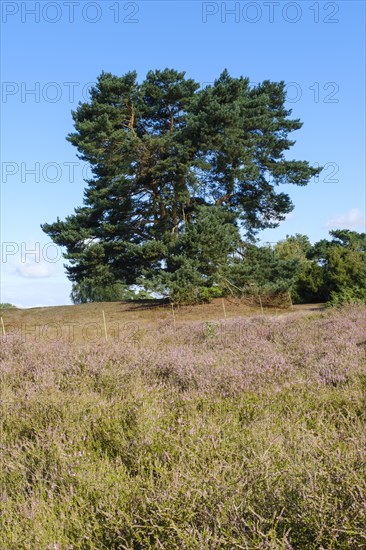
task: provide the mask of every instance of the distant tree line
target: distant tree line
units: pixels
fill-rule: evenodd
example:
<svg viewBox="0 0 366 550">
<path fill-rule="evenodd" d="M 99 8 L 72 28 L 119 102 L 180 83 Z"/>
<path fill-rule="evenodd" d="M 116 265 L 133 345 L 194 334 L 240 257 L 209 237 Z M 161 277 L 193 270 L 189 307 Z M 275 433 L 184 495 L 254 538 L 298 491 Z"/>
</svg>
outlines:
<svg viewBox="0 0 366 550">
<path fill-rule="evenodd" d="M 252 242 L 241 242 L 226 255 L 227 247 L 233 228 L 221 218 L 213 216 L 212 210 L 202 211 L 201 226 L 198 222 L 180 243 L 175 258 L 179 267 L 164 277 L 160 276 L 142 280 L 145 290 L 136 291 L 125 285 L 118 283 L 108 286 L 98 286 L 97 281 L 74 283 L 72 297 L 74 302 L 127 300 L 152 297 L 155 293 L 167 297 L 174 303 L 190 304 L 206 302 L 215 297 L 245 298 L 249 296 L 258 296 L 276 303 L 276 298 L 288 295 L 293 303 L 326 302 L 333 305 L 348 303 L 366 303 L 366 234 L 348 230 L 330 230 L 331 239 L 323 239 L 312 245 L 306 235 L 296 234 L 278 242 L 275 246 L 257 245 Z"/>
</svg>

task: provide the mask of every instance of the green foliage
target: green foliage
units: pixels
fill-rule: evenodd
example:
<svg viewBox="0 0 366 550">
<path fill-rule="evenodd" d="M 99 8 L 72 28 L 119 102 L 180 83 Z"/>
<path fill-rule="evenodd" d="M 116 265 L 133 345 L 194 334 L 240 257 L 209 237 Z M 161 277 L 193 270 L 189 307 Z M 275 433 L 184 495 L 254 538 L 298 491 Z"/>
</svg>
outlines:
<svg viewBox="0 0 366 550">
<path fill-rule="evenodd" d="M 204 287 L 201 291 L 203 299 L 203 301 L 208 302 L 213 299 L 215 298 L 219 298 L 224 296 L 224 291 L 222 287 L 218 285 L 210 287 Z"/>
<path fill-rule="evenodd" d="M 66 271 L 73 284 L 72 298 L 75 302 L 130 299 L 135 296 L 129 287 L 140 283 L 146 292 L 159 292 L 175 303 L 195 303 L 209 300 L 212 295 L 227 293 L 233 294 L 276 295 L 290 293 L 294 301 L 347 301 L 349 294 L 361 301 L 366 283 L 366 235 L 348 230 L 331 230 L 331 240 L 322 239 L 312 247 L 307 236 L 296 234 L 278 243 L 273 250 L 251 244 L 258 230 L 277 226 L 293 208 L 289 195 L 276 190 L 282 184 L 305 185 L 322 170 L 311 166 L 305 161 L 287 160 L 284 153 L 296 143 L 288 135 L 302 127 L 300 119 L 290 119 L 291 111 L 285 108 L 286 94 L 285 83 L 265 81 L 252 88 L 247 77 L 232 78 L 226 69 L 213 84 L 201 89 L 198 83 L 173 69 L 148 71 L 144 81 L 138 84 L 136 72 L 129 72 L 120 77 L 104 72 L 99 76 L 87 102 L 81 103 L 73 114 L 75 130 L 67 138 L 77 149 L 81 159 L 90 164 L 92 175 L 85 190 L 84 204 L 64 220 L 41 226 L 54 242 L 65 248 Z M 240 231 L 248 237 L 248 243 L 243 243 Z"/>
<path fill-rule="evenodd" d="M 324 268 L 315 261 L 308 261 L 302 268 L 298 275 L 295 286 L 294 292 L 295 294 L 294 301 L 300 303 L 323 302 L 327 300 L 328 292 L 324 283 Z"/>
<path fill-rule="evenodd" d="M 0 309 L 7 309 L 16 308 L 16 306 L 12 304 L 8 303 L 0 303 Z"/>
<path fill-rule="evenodd" d="M 187 304 L 191 304 L 198 303 L 203 301 L 202 289 L 205 285 L 205 279 L 199 272 L 192 259 L 181 257 L 179 259 L 179 267 L 170 273 L 164 273 L 163 277 L 172 303 Z"/>
<path fill-rule="evenodd" d="M 87 279 L 81 282 L 73 284 L 72 291 L 70 296 L 74 304 L 77 304 L 91 302 L 103 302 L 129 300 L 136 297 L 134 292 L 124 285 L 120 283 L 116 283 L 105 286 L 103 286 L 92 280 Z"/>
<path fill-rule="evenodd" d="M 273 296 L 285 294 L 289 292 L 294 284 L 299 264 L 298 259 L 282 259 L 271 247 L 265 246 L 257 246 L 247 243 L 232 260 L 225 271 L 223 272 L 222 283 L 226 289 L 226 293 L 239 297 L 249 295 Z"/>
<path fill-rule="evenodd" d="M 151 290 L 168 296 L 173 303 L 190 304 L 208 301 L 213 297 L 222 296 L 219 273 L 229 262 L 229 254 L 233 254 L 240 243 L 240 238 L 233 214 L 223 207 L 198 206 L 194 215 L 194 223 L 189 224 L 181 234 L 167 242 L 166 262 L 165 266 L 149 268 L 144 271 L 144 278 L 139 279 L 139 283 Z"/>
<path fill-rule="evenodd" d="M 207 339 L 217 338 L 219 333 L 220 325 L 216 322 L 206 321 L 204 324 L 204 338 Z"/>
<path fill-rule="evenodd" d="M 330 300 L 334 304 L 338 299 L 341 303 L 343 300 L 347 301 L 351 295 L 358 301 L 364 301 L 364 290 L 366 286 L 366 234 L 348 230 L 334 230 L 329 233 L 333 238 L 329 241 L 323 239 L 315 244 L 309 256 L 320 266 L 321 278 L 318 288 L 319 295 L 326 301 Z"/>
<path fill-rule="evenodd" d="M 352 286 L 343 288 L 337 292 L 333 291 L 330 294 L 330 298 L 327 303 L 327 305 L 333 307 L 337 307 L 342 306 L 348 304 L 366 304 L 366 287 Z"/>
<path fill-rule="evenodd" d="M 366 233 L 360 233 L 346 229 L 331 230 L 329 234 L 333 237 L 332 242 L 334 244 L 339 244 L 340 246 L 348 248 L 357 251 L 362 252 L 366 252 Z"/>
<path fill-rule="evenodd" d="M 275 252 L 278 257 L 283 260 L 297 260 L 302 263 L 306 263 L 308 254 L 311 250 L 312 246 L 309 239 L 306 235 L 297 234 L 294 236 L 287 236 L 285 240 L 278 241 L 275 246 Z"/>
<path fill-rule="evenodd" d="M 189 277 L 186 286 L 189 301 L 201 295 L 194 289 L 214 286 L 219 270 L 225 267 L 240 228 L 251 236 L 263 228 L 276 226 L 293 207 L 288 195 L 277 191 L 278 186 L 284 184 L 306 185 L 321 169 L 312 167 L 305 161 L 288 161 L 284 154 L 295 142 L 288 135 L 303 125 L 298 119 L 290 119 L 291 111 L 285 108 L 286 95 L 285 84 L 266 81 L 254 87 L 250 86 L 248 77 L 231 78 L 226 69 L 212 85 L 201 90 L 198 83 L 174 69 L 149 71 L 143 82 L 139 85 L 135 71 L 120 77 L 103 72 L 92 89 L 89 102 L 81 103 L 73 114 L 75 129 L 67 138 L 78 149 L 79 157 L 91 166 L 92 178 L 86 182 L 84 205 L 63 221 L 43 224 L 42 229 L 59 245 L 65 247 L 66 268 L 69 279 L 76 284 L 97 280 L 100 287 L 109 287 L 115 283 L 133 285 L 141 278 L 166 287 L 172 284 L 172 293 L 178 300 L 183 292 L 177 288 L 184 275 Z"/>
<path fill-rule="evenodd" d="M 365 302 L 364 288 L 366 287 L 366 234 L 348 230 L 334 230 L 330 232 L 331 240 L 322 239 L 312 246 L 306 236 L 298 235 L 279 242 L 276 246 L 276 254 L 283 258 L 292 258 L 298 260 L 298 269 L 291 292 L 294 302 L 328 302 L 333 305 L 352 302 Z"/>
</svg>

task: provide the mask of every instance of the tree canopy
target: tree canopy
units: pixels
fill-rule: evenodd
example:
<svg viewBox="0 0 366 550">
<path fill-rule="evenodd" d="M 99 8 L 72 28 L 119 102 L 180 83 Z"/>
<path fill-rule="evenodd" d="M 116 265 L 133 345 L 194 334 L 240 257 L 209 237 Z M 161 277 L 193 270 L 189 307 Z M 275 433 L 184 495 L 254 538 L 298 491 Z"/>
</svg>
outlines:
<svg viewBox="0 0 366 550">
<path fill-rule="evenodd" d="M 281 184 L 305 185 L 322 169 L 310 166 L 307 161 L 289 160 L 284 155 L 296 142 L 289 138 L 290 133 L 301 128 L 300 119 L 290 119 L 291 110 L 286 109 L 285 83 L 265 81 L 252 87 L 247 77 L 234 78 L 225 70 L 213 84 L 204 88 L 181 72 L 171 69 L 149 71 L 144 81 L 139 85 L 136 72 L 130 72 L 120 77 L 103 72 L 91 90 L 89 102 L 80 103 L 73 115 L 75 130 L 67 138 L 78 150 L 79 158 L 90 164 L 93 178 L 86 181 L 84 204 L 64 220 L 43 224 L 42 229 L 58 244 L 65 247 L 66 271 L 71 281 L 78 283 L 92 280 L 98 285 L 149 283 L 154 280 L 168 286 L 181 277 L 199 279 L 209 286 L 217 269 L 222 268 L 242 237 L 239 232 L 252 239 L 260 229 L 277 226 L 294 207 L 287 193 L 277 190 Z"/>
</svg>

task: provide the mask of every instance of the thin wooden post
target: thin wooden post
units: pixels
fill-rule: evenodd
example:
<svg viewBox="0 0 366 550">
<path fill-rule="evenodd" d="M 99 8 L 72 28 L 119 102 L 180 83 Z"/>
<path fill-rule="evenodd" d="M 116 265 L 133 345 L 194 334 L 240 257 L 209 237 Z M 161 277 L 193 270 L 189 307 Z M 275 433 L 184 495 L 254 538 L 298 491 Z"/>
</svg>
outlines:
<svg viewBox="0 0 366 550">
<path fill-rule="evenodd" d="M 222 303 L 224 314 L 224 318 L 227 319 L 226 309 L 225 305 L 224 298 L 222 298 Z"/>
<path fill-rule="evenodd" d="M 176 321 L 175 316 L 174 305 L 172 302 L 171 306 L 173 318 L 174 328 L 176 328 Z"/>
<path fill-rule="evenodd" d="M 106 322 L 105 314 L 104 310 L 102 310 L 103 320 L 104 325 L 105 339 L 108 340 L 108 336 Z"/>
<path fill-rule="evenodd" d="M 290 291 L 288 291 L 288 295 L 290 303 L 290 307 L 292 311 L 293 309 L 293 304 Z"/>
<path fill-rule="evenodd" d="M 260 304 L 262 316 L 264 314 L 263 311 L 262 301 L 259 292 L 258 295 L 259 300 Z"/>
<path fill-rule="evenodd" d="M 1 323 L 3 335 L 6 336 L 6 333 L 3 319 L 1 316 Z"/>
</svg>

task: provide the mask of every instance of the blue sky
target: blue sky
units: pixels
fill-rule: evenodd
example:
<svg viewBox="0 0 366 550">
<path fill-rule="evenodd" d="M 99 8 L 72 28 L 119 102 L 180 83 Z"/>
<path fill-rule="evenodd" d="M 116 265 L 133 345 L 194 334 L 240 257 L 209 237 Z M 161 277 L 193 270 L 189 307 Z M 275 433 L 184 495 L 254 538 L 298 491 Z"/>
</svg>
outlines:
<svg viewBox="0 0 366 550">
<path fill-rule="evenodd" d="M 21 307 L 70 303 L 71 284 L 66 278 L 60 254 L 40 228 L 41 223 L 62 219 L 82 203 L 84 184 L 83 178 L 88 176 L 88 167 L 77 159 L 76 151 L 64 138 L 73 129 L 71 111 L 87 98 L 88 89 L 103 70 L 119 75 L 135 69 L 142 81 L 148 70 L 168 67 L 186 71 L 188 76 L 203 84 L 213 82 L 225 67 L 233 77 L 246 76 L 254 83 L 265 79 L 288 82 L 288 107 L 293 108 L 292 116 L 303 121 L 303 128 L 292 135 L 297 142 L 288 157 L 327 166 L 317 181 L 313 181 L 306 187 L 283 186 L 295 204 L 294 212 L 277 229 L 262 231 L 261 240 L 275 242 L 289 234 L 306 233 L 313 242 L 327 236 L 330 229 L 342 226 L 365 232 L 365 5 L 363 1 L 329 2 L 273 2 L 129 1 L 107 0 L 91 2 L 81 1 L 2 2 L 1 193 L 1 302 L 10 302 Z"/>
</svg>

